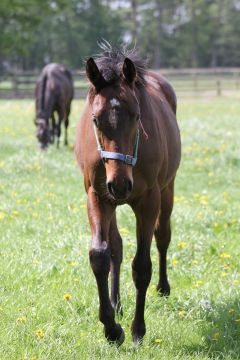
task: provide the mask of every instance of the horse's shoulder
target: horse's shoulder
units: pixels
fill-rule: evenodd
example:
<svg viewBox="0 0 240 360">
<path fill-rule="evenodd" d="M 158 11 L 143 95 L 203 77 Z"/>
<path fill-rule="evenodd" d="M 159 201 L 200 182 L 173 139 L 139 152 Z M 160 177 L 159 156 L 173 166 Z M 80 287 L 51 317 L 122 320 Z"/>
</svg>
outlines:
<svg viewBox="0 0 240 360">
<path fill-rule="evenodd" d="M 152 72 L 148 72 L 146 78 L 148 84 L 153 87 L 157 90 L 159 90 L 159 94 L 162 91 L 175 114 L 176 114 L 177 104 L 177 100 L 176 95 L 173 89 L 173 88 L 166 78 L 161 75 L 158 73 Z"/>
</svg>

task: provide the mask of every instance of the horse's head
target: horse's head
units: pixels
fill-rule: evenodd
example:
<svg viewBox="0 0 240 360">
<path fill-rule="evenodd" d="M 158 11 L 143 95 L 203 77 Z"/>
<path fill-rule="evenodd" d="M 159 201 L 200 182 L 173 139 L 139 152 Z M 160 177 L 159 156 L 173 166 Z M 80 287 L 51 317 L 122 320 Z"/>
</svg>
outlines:
<svg viewBox="0 0 240 360">
<path fill-rule="evenodd" d="M 102 74 L 94 60 L 91 58 L 87 61 L 86 68 L 87 76 L 93 86 L 90 96 L 90 101 L 92 109 L 92 125 L 95 132 L 96 140 L 96 145 L 105 164 L 107 187 L 111 196 L 118 200 L 122 200 L 128 198 L 132 190 L 133 186 L 132 168 L 136 162 L 138 143 L 140 110 L 138 101 L 134 91 L 134 83 L 136 76 L 136 70 L 134 64 L 129 58 L 125 58 L 121 70 L 116 79 L 106 80 Z"/>
<path fill-rule="evenodd" d="M 49 127 L 48 122 L 47 120 L 40 118 L 38 118 L 35 122 L 35 124 L 37 128 L 36 132 L 36 136 L 40 144 L 41 149 L 46 149 L 48 146 L 51 140 L 51 136 Z"/>
</svg>

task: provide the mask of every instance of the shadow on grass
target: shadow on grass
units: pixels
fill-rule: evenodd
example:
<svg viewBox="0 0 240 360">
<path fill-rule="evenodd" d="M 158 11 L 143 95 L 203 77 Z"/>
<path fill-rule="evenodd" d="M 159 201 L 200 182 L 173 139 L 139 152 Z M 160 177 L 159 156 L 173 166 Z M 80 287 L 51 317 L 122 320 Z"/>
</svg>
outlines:
<svg viewBox="0 0 240 360">
<path fill-rule="evenodd" d="M 201 344 L 184 345 L 183 350 L 189 355 L 199 355 L 197 354 L 208 355 L 208 359 L 240 359 L 240 299 L 233 299 L 227 303 L 213 304 L 207 313 L 206 319 L 203 323 L 202 330 L 202 335 L 203 343 Z"/>
</svg>

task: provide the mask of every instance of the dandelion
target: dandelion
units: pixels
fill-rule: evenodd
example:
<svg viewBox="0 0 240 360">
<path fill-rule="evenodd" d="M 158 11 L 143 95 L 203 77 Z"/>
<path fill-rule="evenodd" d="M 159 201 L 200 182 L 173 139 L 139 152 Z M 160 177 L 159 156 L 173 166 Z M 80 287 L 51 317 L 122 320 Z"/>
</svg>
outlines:
<svg viewBox="0 0 240 360">
<path fill-rule="evenodd" d="M 204 194 L 205 195 L 201 195 L 200 200 L 200 204 L 204 206 L 208 205 L 208 196 Z"/>
<path fill-rule="evenodd" d="M 182 249 L 186 247 L 187 243 L 185 242 L 182 242 L 178 243 L 177 247 L 178 245 L 178 248 Z"/>
<path fill-rule="evenodd" d="M 162 339 L 157 338 L 157 340 L 156 338 L 154 342 L 157 344 L 158 344 L 162 343 Z"/>
<path fill-rule="evenodd" d="M 199 280 L 192 286 L 195 288 L 196 288 L 200 287 L 203 283 L 203 281 Z"/>
<path fill-rule="evenodd" d="M 72 261 L 74 262 L 70 262 L 69 264 L 71 267 L 75 267 L 76 266 L 76 262 Z"/>
<path fill-rule="evenodd" d="M 220 254 L 220 258 L 225 259 L 230 258 L 231 257 L 229 253 L 222 252 L 224 253 Z"/>
<path fill-rule="evenodd" d="M 27 320 L 25 316 L 20 316 L 22 317 L 18 317 L 16 320 L 17 323 L 26 323 Z"/>
<path fill-rule="evenodd" d="M 120 233 L 124 236 L 130 235 L 129 234 L 129 230 L 127 228 L 123 227 L 121 228 L 120 229 Z"/>
<path fill-rule="evenodd" d="M 192 264 L 195 265 L 197 265 L 199 262 L 196 260 L 192 260 Z"/>
<path fill-rule="evenodd" d="M 63 294 L 65 295 L 63 296 L 66 301 L 70 301 L 72 299 L 72 295 L 68 293 L 65 293 L 67 294 Z"/>
<path fill-rule="evenodd" d="M 174 258 L 173 260 L 172 258 L 172 265 L 175 266 L 178 264 L 178 260 Z"/>
<path fill-rule="evenodd" d="M 17 210 L 13 210 L 11 214 L 13 218 L 14 217 L 18 217 L 19 216 L 19 212 Z"/>
<path fill-rule="evenodd" d="M 174 196 L 174 202 L 176 203 L 180 203 L 184 202 L 186 198 L 183 196 Z"/>
<path fill-rule="evenodd" d="M 36 329 L 35 335 L 39 338 L 43 338 L 45 335 L 44 331 L 42 329 L 38 329 L 37 331 Z"/>
<path fill-rule="evenodd" d="M 228 275 L 228 273 L 224 272 L 220 275 L 223 277 L 227 277 Z"/>
<path fill-rule="evenodd" d="M 4 212 L 0 211 L 0 220 L 4 219 L 6 215 L 5 214 Z"/>
<path fill-rule="evenodd" d="M 179 317 L 183 318 L 185 316 L 186 312 L 187 311 L 181 310 L 178 312 Z"/>
</svg>

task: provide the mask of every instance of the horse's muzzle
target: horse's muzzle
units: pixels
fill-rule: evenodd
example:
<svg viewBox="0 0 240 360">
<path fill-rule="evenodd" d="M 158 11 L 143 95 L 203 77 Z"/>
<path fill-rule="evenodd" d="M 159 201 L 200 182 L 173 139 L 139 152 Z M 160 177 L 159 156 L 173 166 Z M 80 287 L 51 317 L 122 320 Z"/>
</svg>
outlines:
<svg viewBox="0 0 240 360">
<path fill-rule="evenodd" d="M 107 186 L 108 190 L 112 197 L 116 199 L 117 200 L 123 200 L 127 199 L 130 195 L 132 191 L 133 186 L 133 182 L 130 180 L 125 179 L 122 183 L 121 185 L 117 184 L 113 181 L 107 182 Z"/>
</svg>

